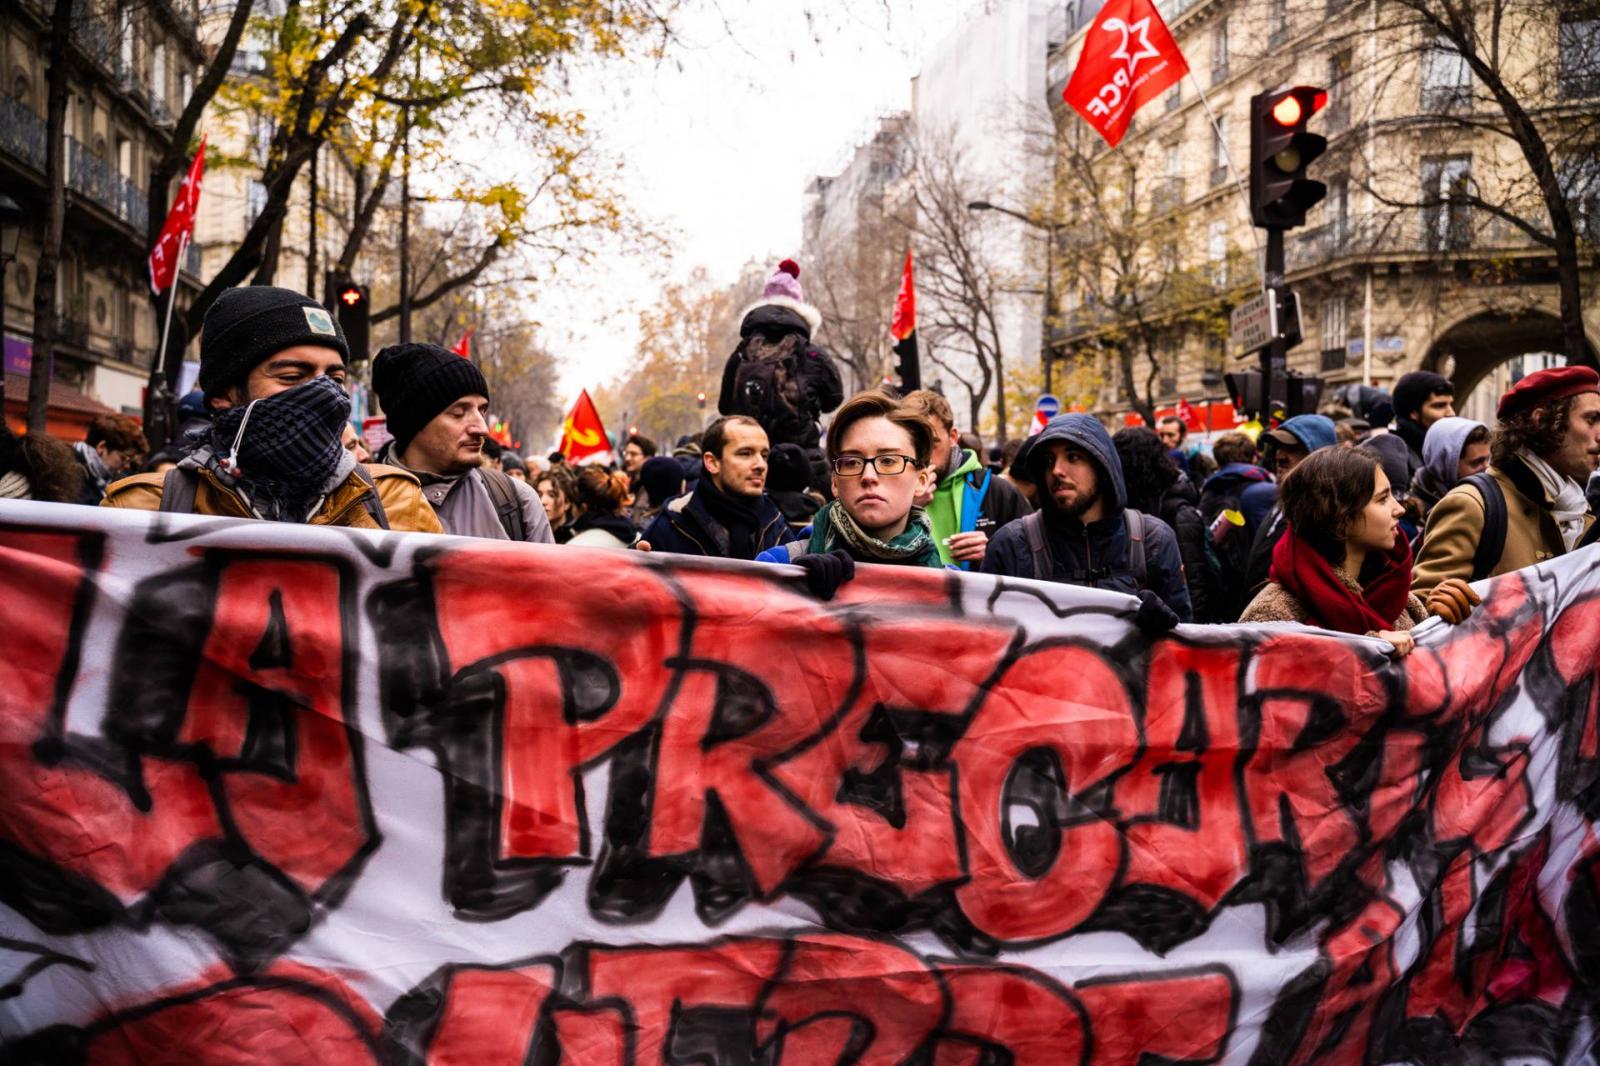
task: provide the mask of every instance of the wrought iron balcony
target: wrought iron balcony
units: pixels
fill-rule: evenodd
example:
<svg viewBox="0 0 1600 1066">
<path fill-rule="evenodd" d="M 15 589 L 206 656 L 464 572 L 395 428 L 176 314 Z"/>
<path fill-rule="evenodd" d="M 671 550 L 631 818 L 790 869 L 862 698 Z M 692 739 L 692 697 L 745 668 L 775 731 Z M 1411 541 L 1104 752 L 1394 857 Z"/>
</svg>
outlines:
<svg viewBox="0 0 1600 1066">
<path fill-rule="evenodd" d="M 9 96 L 0 96 L 0 150 L 20 160 L 39 172 L 43 172 L 46 165 L 46 125 L 44 119 L 16 98 Z"/>
</svg>

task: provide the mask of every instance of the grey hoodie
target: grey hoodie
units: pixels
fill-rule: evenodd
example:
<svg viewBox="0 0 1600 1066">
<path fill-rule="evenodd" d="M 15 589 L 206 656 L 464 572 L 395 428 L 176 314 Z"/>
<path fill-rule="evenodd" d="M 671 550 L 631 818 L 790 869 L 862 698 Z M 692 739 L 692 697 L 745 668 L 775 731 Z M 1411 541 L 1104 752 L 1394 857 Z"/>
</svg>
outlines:
<svg viewBox="0 0 1600 1066">
<path fill-rule="evenodd" d="M 1483 424 L 1475 420 L 1453 416 L 1440 419 L 1429 427 L 1423 445 L 1423 465 L 1413 479 L 1412 492 L 1429 508 L 1458 482 L 1457 471 L 1467 437 Z"/>
</svg>

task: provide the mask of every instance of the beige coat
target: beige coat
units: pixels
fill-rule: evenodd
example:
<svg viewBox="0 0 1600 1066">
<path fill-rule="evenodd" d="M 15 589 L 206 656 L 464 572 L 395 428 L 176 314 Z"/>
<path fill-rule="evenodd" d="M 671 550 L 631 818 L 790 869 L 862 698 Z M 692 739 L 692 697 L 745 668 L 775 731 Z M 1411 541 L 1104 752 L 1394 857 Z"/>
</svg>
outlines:
<svg viewBox="0 0 1600 1066">
<path fill-rule="evenodd" d="M 1310 613 L 1298 598 L 1275 582 L 1268 582 L 1248 605 L 1239 619 L 1240 623 L 1292 622 L 1314 626 Z M 1390 628 L 1394 631 L 1407 631 L 1427 617 L 1426 607 L 1416 594 L 1409 595 L 1406 609 Z M 1341 571 L 1336 571 L 1342 582 L 1358 594 L 1361 589 Z M 1365 636 L 1377 636 L 1377 631 L 1368 631 Z"/>
<path fill-rule="evenodd" d="M 368 463 L 367 470 L 372 478 L 392 530 L 443 533 L 435 512 L 423 496 L 416 476 L 392 466 Z M 373 490 L 354 471 L 327 499 L 307 524 L 367 528 L 378 528 L 362 500 Z M 101 506 L 155 511 L 160 509 L 165 473 L 150 473 L 124 478 L 110 485 Z M 207 470 L 201 470 L 196 488 L 193 514 L 246 518 L 255 517 L 244 501 Z"/>
<path fill-rule="evenodd" d="M 1459 484 L 1450 490 L 1430 512 L 1413 574 L 1413 591 L 1424 596 L 1448 577 L 1471 580 L 1474 555 L 1484 527 L 1486 511 L 1482 494 L 1471 485 Z M 1506 539 L 1500 559 L 1489 576 L 1504 574 L 1564 554 L 1566 549 L 1558 526 L 1550 515 L 1548 502 L 1536 479 L 1519 465 L 1516 476 L 1495 468 L 1490 472 L 1502 489 L 1506 503 Z"/>
</svg>

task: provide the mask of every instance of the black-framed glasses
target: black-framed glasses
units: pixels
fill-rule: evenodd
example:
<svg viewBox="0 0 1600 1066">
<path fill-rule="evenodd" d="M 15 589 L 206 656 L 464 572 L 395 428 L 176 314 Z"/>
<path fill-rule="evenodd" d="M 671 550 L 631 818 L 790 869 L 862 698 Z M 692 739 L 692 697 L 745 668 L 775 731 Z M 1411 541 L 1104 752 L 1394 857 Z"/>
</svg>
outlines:
<svg viewBox="0 0 1600 1066">
<path fill-rule="evenodd" d="M 909 465 L 915 464 L 916 460 L 912 457 L 902 455 L 884 454 L 867 459 L 861 456 L 845 455 L 832 460 L 830 464 L 835 474 L 842 477 L 858 477 L 864 474 L 867 463 L 870 462 L 878 474 L 884 476 L 898 475 L 906 470 Z"/>
</svg>

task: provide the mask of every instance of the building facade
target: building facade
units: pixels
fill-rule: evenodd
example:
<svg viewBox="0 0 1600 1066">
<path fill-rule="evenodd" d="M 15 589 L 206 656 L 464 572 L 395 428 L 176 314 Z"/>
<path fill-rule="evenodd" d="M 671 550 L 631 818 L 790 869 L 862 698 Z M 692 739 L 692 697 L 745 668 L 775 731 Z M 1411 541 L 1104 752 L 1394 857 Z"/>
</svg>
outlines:
<svg viewBox="0 0 1600 1066">
<path fill-rule="evenodd" d="M 186 102 L 206 58 L 197 33 L 198 7 L 194 0 L 86 1 L 76 11 L 71 32 L 69 88 L 65 131 L 66 213 L 58 282 L 52 395 L 69 398 L 77 393 L 113 411 L 139 414 L 159 334 L 161 305 L 152 299 L 147 264 L 150 242 L 147 196 L 152 168 L 169 144 L 176 115 Z M 41 0 L 15 0 L 0 7 L 0 188 L 22 207 L 24 222 L 16 260 L 7 266 L 3 298 L 7 419 L 16 426 L 27 401 L 27 369 L 31 366 L 35 285 L 47 199 L 45 189 L 47 68 L 51 5 Z M 179 306 L 199 289 L 200 250 L 192 246 L 179 274 Z"/>
<path fill-rule="evenodd" d="M 1541 365 L 1562 348 L 1552 251 L 1511 220 L 1439 200 L 1466 189 L 1545 229 L 1550 225 L 1515 143 L 1488 128 L 1505 120 L 1457 52 L 1398 21 L 1390 5 L 1342 0 L 1168 0 L 1160 6 L 1192 74 L 1141 111 L 1118 150 L 1083 142 L 1084 123 L 1059 100 L 1081 50 L 1096 6 L 1086 0 L 1066 6 L 1068 33 L 1050 56 L 1050 91 L 1059 141 L 1080 144 L 1095 175 L 1133 171 L 1106 182 L 1134 208 L 1113 241 L 1073 221 L 1073 183 L 1057 175 L 1063 231 L 1088 261 L 1114 262 L 1120 252 L 1157 269 L 1133 270 L 1140 278 L 1182 278 L 1181 293 L 1124 285 L 1117 307 L 1100 298 L 1116 286 L 1086 283 L 1069 258 L 1052 342 L 1057 359 L 1101 361 L 1105 384 L 1094 406 L 1108 416 L 1129 409 L 1130 395 L 1114 363 L 1129 334 L 1130 307 L 1155 325 L 1151 396 L 1157 406 L 1223 396 L 1222 374 L 1254 363 L 1226 350 L 1226 311 L 1260 287 L 1260 254 L 1234 174 L 1247 178 L 1250 96 L 1294 84 L 1326 87 L 1329 105 L 1311 123 L 1330 143 L 1310 173 L 1329 187 L 1327 197 L 1287 239 L 1287 277 L 1301 299 L 1303 340 L 1289 354 L 1290 368 L 1321 376 L 1328 386 L 1363 381 L 1386 387 L 1408 370 L 1427 368 L 1453 378 L 1460 405 L 1482 414 L 1523 365 Z M 1560 17 L 1555 7 L 1529 5 L 1522 24 L 1506 36 L 1503 70 L 1547 135 L 1560 133 L 1600 105 L 1600 20 Z M 1555 159 L 1579 226 L 1584 316 L 1591 357 L 1600 344 L 1600 276 L 1593 264 L 1600 227 L 1600 166 L 1591 146 Z M 1202 86 L 1223 135 L 1215 135 L 1196 85 Z M 1135 385 L 1142 390 L 1147 366 L 1140 352 Z"/>
</svg>

